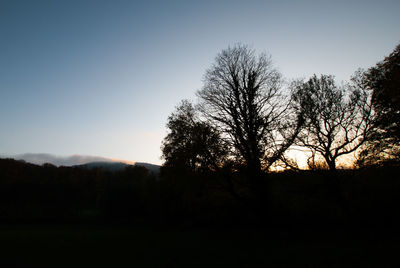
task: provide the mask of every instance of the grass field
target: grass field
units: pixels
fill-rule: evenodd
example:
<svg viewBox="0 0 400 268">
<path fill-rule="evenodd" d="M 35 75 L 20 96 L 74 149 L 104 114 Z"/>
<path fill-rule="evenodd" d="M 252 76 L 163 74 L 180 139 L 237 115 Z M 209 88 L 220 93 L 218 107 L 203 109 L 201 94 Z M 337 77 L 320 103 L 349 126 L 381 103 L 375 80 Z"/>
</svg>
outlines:
<svg viewBox="0 0 400 268">
<path fill-rule="evenodd" d="M 399 235 L 391 231 L 363 230 L 351 231 L 335 230 L 335 231 L 303 229 L 302 230 L 266 229 L 249 230 L 241 229 L 212 230 L 196 229 L 185 230 L 141 227 L 134 228 L 102 226 L 53 226 L 1 226 L 0 231 L 1 250 L 0 255 L 0 267 L 41 267 L 45 266 L 60 267 L 395 267 L 399 265 Z"/>
</svg>

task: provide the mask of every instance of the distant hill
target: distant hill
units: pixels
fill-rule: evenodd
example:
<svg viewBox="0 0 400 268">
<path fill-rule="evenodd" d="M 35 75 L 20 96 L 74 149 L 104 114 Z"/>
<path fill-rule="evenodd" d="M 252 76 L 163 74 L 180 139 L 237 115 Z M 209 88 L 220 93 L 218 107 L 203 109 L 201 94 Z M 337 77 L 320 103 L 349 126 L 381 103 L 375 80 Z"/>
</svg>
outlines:
<svg viewBox="0 0 400 268">
<path fill-rule="evenodd" d="M 142 166 L 146 168 L 152 173 L 156 175 L 158 175 L 160 171 L 161 166 L 153 164 L 141 162 L 137 162 L 133 165 Z"/>
<path fill-rule="evenodd" d="M 77 167 L 81 167 L 90 169 L 97 168 L 101 168 L 108 171 L 115 172 L 120 171 L 124 169 L 128 166 L 132 166 L 132 165 L 121 161 L 117 162 L 111 158 L 107 158 L 103 157 L 82 155 L 62 156 L 58 156 L 50 154 L 42 153 L 27 153 L 25 154 L 16 155 L 12 156 L 0 155 L 0 158 L 7 158 L 24 161 L 30 163 L 38 165 L 42 165 L 46 163 L 49 163 L 56 166 Z M 158 175 L 160 170 L 161 166 L 143 162 L 136 162 L 134 165 L 142 166 L 148 169 L 152 174 Z"/>
<path fill-rule="evenodd" d="M 130 165 L 125 163 L 119 162 L 107 162 L 104 161 L 100 162 L 90 162 L 85 164 L 79 165 L 75 165 L 71 167 L 87 168 L 90 169 L 98 168 L 102 168 L 103 170 L 110 171 L 114 172 L 123 170 L 124 169 L 128 166 L 132 166 Z"/>
<path fill-rule="evenodd" d="M 107 162 L 104 161 L 100 162 L 92 162 L 80 165 L 76 165 L 72 167 L 81 167 L 91 169 L 98 168 L 102 168 L 102 169 L 107 171 L 116 172 L 124 170 L 126 167 L 131 166 L 142 166 L 146 168 L 152 173 L 156 175 L 158 175 L 160 170 L 160 166 L 152 164 L 140 162 L 136 162 L 134 165 L 130 165 L 122 162 Z"/>
</svg>

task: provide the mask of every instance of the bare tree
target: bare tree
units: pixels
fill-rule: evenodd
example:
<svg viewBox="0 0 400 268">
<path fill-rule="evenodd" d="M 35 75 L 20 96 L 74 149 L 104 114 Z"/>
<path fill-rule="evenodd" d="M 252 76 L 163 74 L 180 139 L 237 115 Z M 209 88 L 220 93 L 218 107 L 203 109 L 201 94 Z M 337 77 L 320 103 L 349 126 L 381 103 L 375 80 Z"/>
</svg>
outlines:
<svg viewBox="0 0 400 268">
<path fill-rule="evenodd" d="M 309 149 L 311 153 L 310 165 L 315 164 L 316 157 L 322 157 L 331 172 L 336 174 L 337 164 L 337 159 L 341 156 L 349 154 L 354 152 L 367 141 L 368 134 L 371 129 L 372 109 L 370 99 L 370 94 L 360 86 L 357 75 L 353 78 L 352 83 L 345 86 L 337 87 L 332 76 L 322 74 L 319 78 L 315 75 L 306 82 L 298 81 L 293 85 L 292 100 L 296 104 L 298 112 L 303 116 L 305 122 L 303 127 L 296 140 L 297 145 L 305 147 Z"/>
<path fill-rule="evenodd" d="M 252 177 L 257 177 L 262 171 L 270 168 L 273 163 L 277 161 L 294 140 L 296 129 L 295 125 L 288 111 L 289 104 L 282 93 L 282 82 L 281 75 L 273 66 L 270 58 L 265 53 L 257 56 L 254 50 L 242 45 L 237 45 L 224 50 L 218 54 L 212 67 L 207 70 L 204 79 L 204 88 L 196 93 L 200 99 L 200 110 L 206 119 L 223 134 L 223 138 L 232 158 L 239 162 L 243 163 Z"/>
</svg>

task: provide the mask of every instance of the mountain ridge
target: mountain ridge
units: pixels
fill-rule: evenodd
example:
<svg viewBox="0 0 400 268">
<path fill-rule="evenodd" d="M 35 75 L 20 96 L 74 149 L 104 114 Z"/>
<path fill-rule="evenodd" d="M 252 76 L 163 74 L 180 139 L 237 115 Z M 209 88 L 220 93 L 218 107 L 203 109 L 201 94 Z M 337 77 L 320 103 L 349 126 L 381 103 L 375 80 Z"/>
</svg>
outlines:
<svg viewBox="0 0 400 268">
<path fill-rule="evenodd" d="M 140 166 L 144 167 L 148 169 L 150 173 L 152 173 L 156 175 L 159 174 L 160 168 L 161 166 L 143 162 L 136 162 L 133 164 L 129 164 L 121 162 L 110 162 L 103 161 L 99 162 L 91 162 L 79 165 L 75 165 L 71 167 L 81 167 L 91 169 L 97 168 L 101 168 L 108 171 L 115 172 L 121 171 L 128 167 Z"/>
<path fill-rule="evenodd" d="M 113 171 L 120 171 L 129 166 L 143 166 L 147 168 L 151 173 L 158 174 L 161 166 L 155 164 L 144 162 L 135 162 L 126 160 L 119 160 L 103 157 L 98 156 L 80 155 L 77 154 L 69 156 L 59 156 L 51 154 L 45 153 L 24 153 L 26 154 L 10 155 L 0 155 L 1 158 L 9 158 L 37 165 L 42 165 L 48 163 L 57 166 L 75 167 L 98 168 L 102 168 L 106 170 Z"/>
</svg>

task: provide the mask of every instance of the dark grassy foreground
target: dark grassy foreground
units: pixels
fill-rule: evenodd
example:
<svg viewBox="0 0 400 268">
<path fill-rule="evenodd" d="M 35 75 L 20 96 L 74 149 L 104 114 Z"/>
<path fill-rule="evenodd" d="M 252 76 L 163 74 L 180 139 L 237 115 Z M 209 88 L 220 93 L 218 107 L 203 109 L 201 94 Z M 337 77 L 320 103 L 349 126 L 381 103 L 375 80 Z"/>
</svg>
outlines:
<svg viewBox="0 0 400 268">
<path fill-rule="evenodd" d="M 399 248 L 400 236 L 397 231 L 373 229 L 310 229 L 304 228 L 300 230 L 272 228 L 266 229 L 173 229 L 109 226 L 45 225 L 1 226 L 0 231 L 1 250 L 0 257 L 0 267 L 41 267 L 45 266 L 60 267 L 289 267 L 396 267 L 400 266 Z"/>
<path fill-rule="evenodd" d="M 242 195 L 239 199 L 227 191 L 220 174 L 188 172 L 184 170 L 172 170 L 156 178 L 144 168 L 136 167 L 113 173 L 98 169 L 56 167 L 49 165 L 37 166 L 13 160 L 0 160 L 0 268 L 7 267 L 400 267 L 399 199 L 400 185 L 398 166 L 374 167 L 355 170 L 340 170 L 339 174 L 341 200 L 333 189 L 326 171 L 312 171 L 272 173 L 267 174 L 262 185 L 253 193 L 243 182 L 240 172 L 230 174 L 230 178 L 238 183 L 236 188 Z"/>
</svg>

